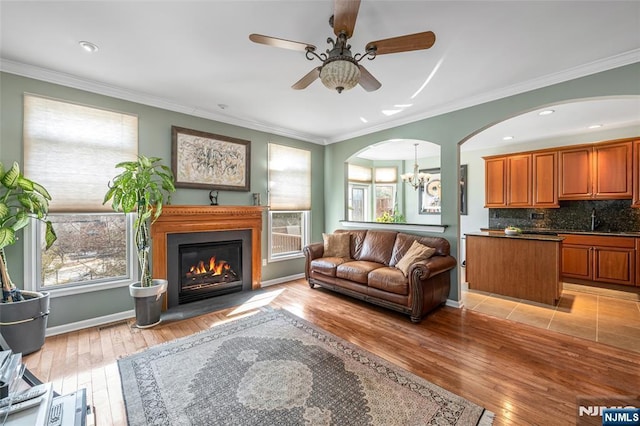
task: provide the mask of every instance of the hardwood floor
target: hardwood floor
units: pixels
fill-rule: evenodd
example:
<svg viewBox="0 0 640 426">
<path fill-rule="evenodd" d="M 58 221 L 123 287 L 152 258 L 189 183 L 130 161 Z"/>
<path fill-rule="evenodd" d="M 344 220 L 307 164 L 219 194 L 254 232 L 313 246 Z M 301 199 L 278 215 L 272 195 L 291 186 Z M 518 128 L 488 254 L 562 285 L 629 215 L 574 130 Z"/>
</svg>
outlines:
<svg viewBox="0 0 640 426">
<path fill-rule="evenodd" d="M 442 307 L 418 324 L 411 323 L 408 317 L 321 289 L 310 289 L 303 279 L 270 287 L 254 301 L 237 307 L 176 322 L 164 322 L 155 328 L 143 330 L 132 327 L 133 320 L 47 338 L 44 347 L 38 352 L 25 357 L 26 365 L 43 381 L 52 381 L 57 392 L 66 393 L 82 387 L 87 388 L 89 401 L 95 406 L 96 425 L 125 425 L 126 418 L 117 363 L 117 359 L 154 345 L 188 335 L 253 312 L 261 306 L 266 305 L 287 310 L 446 389 L 485 407 L 496 414 L 495 425 L 518 424 L 559 425 L 576 423 L 577 397 L 584 396 L 599 398 L 617 394 L 639 398 L 640 360 L 637 353 L 464 309 Z"/>
</svg>

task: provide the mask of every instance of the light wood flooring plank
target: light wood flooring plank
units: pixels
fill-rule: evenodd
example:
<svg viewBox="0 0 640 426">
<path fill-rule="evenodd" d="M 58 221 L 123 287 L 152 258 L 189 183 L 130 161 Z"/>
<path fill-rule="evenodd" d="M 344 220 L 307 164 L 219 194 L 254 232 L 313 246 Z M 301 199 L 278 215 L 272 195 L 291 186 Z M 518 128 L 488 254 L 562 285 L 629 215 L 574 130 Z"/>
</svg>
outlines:
<svg viewBox="0 0 640 426">
<path fill-rule="evenodd" d="M 416 325 L 406 316 L 321 289 L 310 289 L 304 279 L 271 287 L 266 290 L 280 293 L 268 304 L 275 308 L 286 309 L 326 330 L 446 389 L 479 404 L 496 413 L 495 425 L 528 424 L 572 424 L 576 422 L 577 396 L 637 395 L 640 381 L 640 358 L 637 353 L 468 310 L 442 307 Z M 88 399 L 96 408 L 96 424 L 100 426 L 123 425 L 126 418 L 117 363 L 118 359 L 164 342 L 199 332 L 249 314 L 251 310 L 231 308 L 187 320 L 163 323 L 151 329 L 140 330 L 132 326 L 134 321 L 122 322 L 100 330 L 93 328 L 59 336 L 48 337 L 41 351 L 24 357 L 26 364 L 40 378 L 53 382 L 57 391 L 70 391 L 71 384 L 88 389 Z"/>
</svg>

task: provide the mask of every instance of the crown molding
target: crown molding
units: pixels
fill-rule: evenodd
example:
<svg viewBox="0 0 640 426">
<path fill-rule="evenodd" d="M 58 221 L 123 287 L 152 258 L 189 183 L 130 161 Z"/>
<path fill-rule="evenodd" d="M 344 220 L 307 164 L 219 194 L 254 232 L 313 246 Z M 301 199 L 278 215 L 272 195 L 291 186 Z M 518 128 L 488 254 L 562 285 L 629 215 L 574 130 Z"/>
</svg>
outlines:
<svg viewBox="0 0 640 426">
<path fill-rule="evenodd" d="M 280 128 L 254 121 L 241 119 L 206 110 L 191 107 L 175 103 L 165 99 L 152 96 L 145 93 L 129 90 L 99 82 L 78 77 L 73 75 L 10 60 L 0 58 L 0 71 L 85 91 L 175 112 L 216 121 L 237 126 L 322 145 L 326 144 L 326 139 L 303 133 L 296 132 L 289 129 Z"/>
<path fill-rule="evenodd" d="M 143 93 L 124 89 L 91 80 L 83 79 L 76 76 L 1 58 L 0 59 L 0 71 L 116 98 L 141 104 L 233 125 L 322 145 L 327 145 L 418 121 L 537 89 L 627 65 L 640 62 L 640 49 L 634 49 L 623 53 L 517 84 L 433 108 L 418 114 L 410 115 L 361 130 L 327 138 L 277 127 L 254 121 L 242 119 L 179 104 Z"/>
<path fill-rule="evenodd" d="M 582 77 L 640 62 L 640 49 L 635 49 L 617 55 L 585 64 L 562 71 L 537 78 L 472 97 L 467 98 L 461 101 L 452 102 L 420 113 L 404 117 L 362 130 L 345 134 L 338 137 L 330 138 L 325 143 L 330 144 L 373 133 L 459 110 L 545 87 Z"/>
</svg>

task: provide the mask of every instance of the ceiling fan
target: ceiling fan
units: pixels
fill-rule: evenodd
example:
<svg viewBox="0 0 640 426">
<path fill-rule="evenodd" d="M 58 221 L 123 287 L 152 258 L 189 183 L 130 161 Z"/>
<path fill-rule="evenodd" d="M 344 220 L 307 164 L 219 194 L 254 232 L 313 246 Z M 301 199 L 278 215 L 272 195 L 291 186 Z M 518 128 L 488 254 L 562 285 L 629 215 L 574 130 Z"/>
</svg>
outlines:
<svg viewBox="0 0 640 426">
<path fill-rule="evenodd" d="M 347 42 L 353 33 L 360 4 L 360 0 L 334 0 L 334 13 L 328 22 L 333 28 L 335 39 L 329 37 L 326 42 L 331 45 L 324 53 L 316 53 L 316 46 L 310 44 L 257 34 L 252 34 L 248 37 L 253 42 L 281 48 L 304 51 L 308 60 L 319 59 L 323 64 L 314 68 L 293 85 L 292 89 L 299 90 L 304 89 L 319 78 L 325 86 L 340 93 L 344 90 L 348 90 L 359 84 L 367 91 L 375 91 L 381 87 L 381 83 L 359 63 L 364 57 L 373 60 L 377 55 L 410 51 L 430 48 L 435 43 L 435 34 L 429 31 L 374 41 L 367 43 L 364 54 L 356 53 L 354 56 L 351 52 L 351 46 Z"/>
</svg>

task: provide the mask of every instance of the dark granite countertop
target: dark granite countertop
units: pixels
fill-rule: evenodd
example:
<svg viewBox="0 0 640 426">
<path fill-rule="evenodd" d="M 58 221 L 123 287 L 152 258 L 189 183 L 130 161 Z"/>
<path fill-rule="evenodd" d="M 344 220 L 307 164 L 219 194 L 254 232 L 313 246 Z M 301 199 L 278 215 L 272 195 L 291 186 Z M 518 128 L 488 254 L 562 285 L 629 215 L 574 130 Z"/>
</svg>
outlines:
<svg viewBox="0 0 640 426">
<path fill-rule="evenodd" d="M 503 232 L 496 232 L 497 230 L 491 230 L 492 232 L 485 231 L 477 232 L 466 233 L 465 236 L 477 236 L 499 238 L 504 238 L 521 239 L 541 241 L 560 242 L 565 238 L 554 235 L 530 234 L 520 233 L 522 234 L 509 235 L 505 234 L 503 230 L 499 230 Z"/>
<path fill-rule="evenodd" d="M 532 229 L 522 229 L 522 235 L 549 235 L 568 234 L 589 235 L 606 236 L 629 237 L 633 237 L 640 238 L 640 232 L 616 232 L 590 231 L 568 230 L 556 229 L 534 228 Z M 504 229 L 496 229 L 482 228 L 481 231 L 504 232 Z"/>
</svg>

